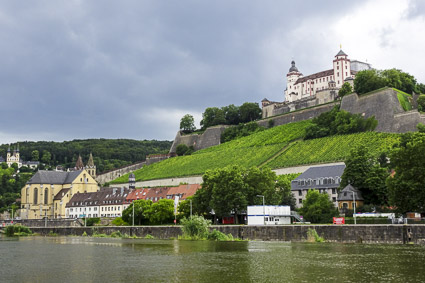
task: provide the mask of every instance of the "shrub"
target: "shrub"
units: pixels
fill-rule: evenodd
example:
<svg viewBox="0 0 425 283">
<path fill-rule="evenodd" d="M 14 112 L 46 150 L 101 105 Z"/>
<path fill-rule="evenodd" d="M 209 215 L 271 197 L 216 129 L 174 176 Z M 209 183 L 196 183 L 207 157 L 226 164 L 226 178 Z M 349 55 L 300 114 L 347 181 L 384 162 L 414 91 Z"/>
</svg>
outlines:
<svg viewBox="0 0 425 283">
<path fill-rule="evenodd" d="M 189 149 L 190 148 L 186 145 L 184 144 L 179 144 L 176 148 L 176 153 L 178 156 L 182 156 L 186 154 L 186 153 Z"/>
<path fill-rule="evenodd" d="M 324 238 L 319 236 L 316 230 L 309 228 L 308 227 L 307 236 L 307 241 L 310 242 L 323 242 L 324 240 Z"/>
<path fill-rule="evenodd" d="M 155 237 L 149 234 L 148 234 L 143 238 L 148 239 L 155 239 Z"/>
<path fill-rule="evenodd" d="M 183 238 L 191 239 L 196 240 L 205 239 L 207 238 L 209 233 L 208 228 L 210 224 L 210 221 L 205 219 L 201 216 L 194 216 L 187 218 L 183 218 L 181 221 L 182 227 L 181 227 L 183 234 Z"/>
<path fill-rule="evenodd" d="M 110 236 L 113 238 L 121 238 L 123 236 L 120 231 L 115 231 L 113 232 L 112 232 Z"/>
<path fill-rule="evenodd" d="M 227 235 L 215 229 L 208 234 L 207 240 L 220 241 L 233 241 L 234 239 L 232 235 L 230 233 Z"/>
<path fill-rule="evenodd" d="M 100 223 L 100 218 L 87 218 L 86 221 L 86 226 L 96 226 L 94 225 Z M 84 219 L 83 220 L 84 222 Z"/>
<path fill-rule="evenodd" d="M 32 232 L 28 227 L 24 226 L 14 225 L 9 225 L 11 226 L 7 226 L 5 230 L 5 235 L 10 237 L 15 236 L 24 236 L 31 235 L 32 233 Z"/>
<path fill-rule="evenodd" d="M 111 223 L 113 224 L 111 225 L 118 226 L 128 226 L 128 223 L 123 220 L 122 217 L 116 217 Z"/>
</svg>

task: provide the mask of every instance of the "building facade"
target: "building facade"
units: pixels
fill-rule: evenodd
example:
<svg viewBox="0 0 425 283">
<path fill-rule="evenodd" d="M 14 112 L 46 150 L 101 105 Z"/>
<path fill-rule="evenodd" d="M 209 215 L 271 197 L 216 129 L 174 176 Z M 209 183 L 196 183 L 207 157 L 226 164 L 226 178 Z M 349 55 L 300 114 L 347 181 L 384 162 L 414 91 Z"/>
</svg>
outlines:
<svg viewBox="0 0 425 283">
<path fill-rule="evenodd" d="M 302 207 L 302 204 L 306 197 L 309 190 L 319 190 L 320 193 L 327 193 L 330 199 L 337 208 L 338 206 L 337 199 L 338 193 L 338 189 L 340 185 L 342 175 L 345 168 L 345 164 L 338 165 L 324 166 L 311 167 L 291 182 L 291 191 L 293 195 L 296 200 L 296 207 L 298 208 Z"/>
<path fill-rule="evenodd" d="M 95 192 L 99 190 L 98 184 L 85 169 L 68 172 L 38 170 L 21 190 L 21 217 L 24 219 L 42 219 L 46 217 L 50 219 L 57 218 L 66 218 L 65 207 L 74 194 L 80 193 Z"/>
</svg>

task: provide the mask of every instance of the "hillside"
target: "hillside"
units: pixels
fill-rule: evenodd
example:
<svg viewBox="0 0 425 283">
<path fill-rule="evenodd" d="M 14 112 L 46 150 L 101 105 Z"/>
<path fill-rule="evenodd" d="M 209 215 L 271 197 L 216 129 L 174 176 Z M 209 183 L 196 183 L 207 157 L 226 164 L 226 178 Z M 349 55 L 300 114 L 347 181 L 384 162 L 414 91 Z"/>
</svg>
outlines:
<svg viewBox="0 0 425 283">
<path fill-rule="evenodd" d="M 201 150 L 192 155 L 173 158 L 151 165 L 135 171 L 136 179 L 138 181 L 196 175 L 200 175 L 209 169 L 219 168 L 234 164 L 241 165 L 246 167 L 257 166 L 268 166 L 273 169 L 308 164 L 335 162 L 345 160 L 351 149 L 361 144 L 366 144 L 372 153 L 376 155 L 383 151 L 387 151 L 392 145 L 398 141 L 399 135 L 385 133 L 369 132 L 346 135 L 334 136 L 305 141 L 301 140 L 306 128 L 312 122 L 308 120 L 275 127 L 267 130 L 220 145 Z M 128 174 L 113 181 L 113 183 L 128 183 Z"/>
<path fill-rule="evenodd" d="M 39 161 L 46 163 L 52 166 L 61 165 L 68 167 L 74 166 L 79 154 L 81 154 L 84 162 L 87 162 L 90 152 L 92 152 L 98 173 L 145 160 L 146 155 L 151 154 L 164 153 L 168 152 L 172 142 L 168 141 L 144 140 L 143 141 L 127 139 L 86 139 L 84 140 L 76 140 L 60 142 L 50 142 L 46 141 L 32 142 L 27 141 L 23 142 L 19 142 L 19 146 L 21 157 L 24 161 L 33 160 L 32 153 L 36 149 L 39 153 Z M 0 155 L 5 159 L 8 146 L 6 143 L 0 146 Z M 48 153 L 44 159 L 42 158 L 47 151 Z M 13 144 L 11 148 L 12 150 L 16 144 Z"/>
</svg>

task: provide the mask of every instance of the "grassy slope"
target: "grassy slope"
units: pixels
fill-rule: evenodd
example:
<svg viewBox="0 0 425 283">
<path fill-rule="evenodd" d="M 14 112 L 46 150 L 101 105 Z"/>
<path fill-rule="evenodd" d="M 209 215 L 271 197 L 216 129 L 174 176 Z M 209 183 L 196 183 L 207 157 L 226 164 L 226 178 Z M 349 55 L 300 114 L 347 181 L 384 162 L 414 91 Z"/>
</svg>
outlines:
<svg viewBox="0 0 425 283">
<path fill-rule="evenodd" d="M 303 121 L 275 127 L 255 134 L 202 150 L 196 152 L 192 155 L 173 158 L 147 166 L 134 172 L 136 176 L 137 181 L 195 175 L 200 175 L 209 169 L 219 168 L 234 164 L 242 165 L 246 167 L 257 166 L 264 162 L 277 153 L 290 142 L 300 138 L 304 135 L 305 129 L 312 122 L 308 121 Z M 128 183 L 128 175 L 125 175 L 113 181 L 113 183 Z"/>
</svg>

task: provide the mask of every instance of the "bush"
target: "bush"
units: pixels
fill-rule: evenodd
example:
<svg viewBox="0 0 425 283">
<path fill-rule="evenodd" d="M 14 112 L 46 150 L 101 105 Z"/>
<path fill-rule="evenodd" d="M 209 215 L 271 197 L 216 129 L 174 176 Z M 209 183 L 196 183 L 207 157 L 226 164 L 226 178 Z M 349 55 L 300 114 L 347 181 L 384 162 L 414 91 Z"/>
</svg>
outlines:
<svg viewBox="0 0 425 283">
<path fill-rule="evenodd" d="M 186 153 L 189 149 L 190 148 L 186 145 L 184 144 L 179 144 L 176 148 L 176 153 L 178 156 L 182 156 L 186 154 Z"/>
<path fill-rule="evenodd" d="M 100 223 L 100 218 L 87 218 L 86 222 L 86 226 L 96 226 L 94 225 Z M 84 222 L 84 219 L 83 220 Z"/>
<path fill-rule="evenodd" d="M 31 235 L 32 233 L 32 231 L 27 227 L 26 226 L 10 225 L 11 226 L 7 226 L 5 230 L 5 235 L 10 237 L 15 236 L 24 236 Z"/>
<path fill-rule="evenodd" d="M 233 241 L 234 239 L 232 235 L 230 233 L 227 235 L 215 229 L 209 233 L 207 238 L 208 240 L 219 241 Z"/>
<path fill-rule="evenodd" d="M 120 231 L 115 231 L 111 233 L 110 236 L 110 237 L 115 238 L 119 238 L 123 237 L 123 236 Z"/>
<path fill-rule="evenodd" d="M 208 228 L 210 224 L 210 221 L 205 219 L 201 216 L 193 216 L 191 217 L 182 219 L 181 222 L 182 227 L 181 227 L 183 234 L 183 238 L 195 240 L 207 239 L 208 237 L 209 232 Z"/>
<path fill-rule="evenodd" d="M 324 238 L 319 236 L 316 230 L 309 228 L 308 227 L 307 236 L 307 241 L 310 242 L 323 242 L 324 240 Z"/>
<path fill-rule="evenodd" d="M 417 100 L 418 106 L 418 110 L 422 112 L 425 112 L 425 96 L 423 93 L 422 96 L 421 94 Z"/>
<path fill-rule="evenodd" d="M 143 238 L 148 239 L 155 239 L 155 237 L 149 234 L 148 234 Z"/>
<path fill-rule="evenodd" d="M 111 222 L 113 226 L 128 226 L 128 223 L 123 220 L 122 217 L 117 217 Z"/>
</svg>

